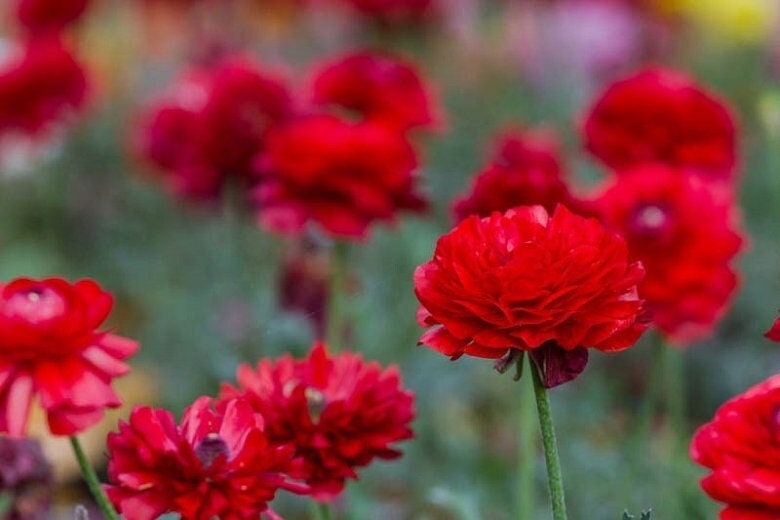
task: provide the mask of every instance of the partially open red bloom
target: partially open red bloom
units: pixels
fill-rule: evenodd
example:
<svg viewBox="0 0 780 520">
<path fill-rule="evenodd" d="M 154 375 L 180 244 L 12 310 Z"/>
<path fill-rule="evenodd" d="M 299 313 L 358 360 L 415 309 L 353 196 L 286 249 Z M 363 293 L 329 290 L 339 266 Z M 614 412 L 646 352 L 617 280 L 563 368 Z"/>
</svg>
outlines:
<svg viewBox="0 0 780 520">
<path fill-rule="evenodd" d="M 425 201 L 415 190 L 417 159 L 411 144 L 398 132 L 374 123 L 351 123 L 332 116 L 317 115 L 299 118 L 269 133 L 265 151 L 256 163 L 259 183 L 254 193 L 260 223 L 270 230 L 285 233 L 300 233 L 309 221 L 318 224 L 329 234 L 349 238 L 366 238 L 370 224 L 378 220 L 393 223 L 399 210 L 406 209 L 420 211 L 425 208 Z"/>
<path fill-rule="evenodd" d="M 713 472 L 701 480 L 703 490 L 714 499 L 728 505 L 720 514 L 720 520 L 776 520 L 780 515 L 780 375 L 775 375 L 725 403 L 717 411 L 712 421 L 700 427 L 694 435 L 690 449 L 692 459 Z"/>
<path fill-rule="evenodd" d="M 29 31 L 34 34 L 38 34 L 50 31 L 58 31 L 80 18 L 88 7 L 90 0 L 15 0 L 15 12 L 18 22 Z"/>
<path fill-rule="evenodd" d="M 415 292 L 422 305 L 418 313 L 418 323 L 427 329 L 419 342 L 455 359 L 464 354 L 488 358 L 501 358 L 511 349 L 529 351 L 551 344 L 566 351 L 582 348 L 594 348 L 604 351 L 617 351 L 630 347 L 647 327 L 641 318 L 643 304 L 637 295 L 637 285 L 644 275 L 641 263 L 629 261 L 627 245 L 622 238 L 606 230 L 594 219 L 588 219 L 572 214 L 565 206 L 559 206 L 551 217 L 541 206 L 517 208 L 481 219 L 472 215 L 438 240 L 432 260 L 418 267 L 414 274 Z"/>
<path fill-rule="evenodd" d="M 437 0 L 342 0 L 350 5 L 360 13 L 375 19 L 380 22 L 393 24 L 414 21 L 419 21 L 434 15 L 437 9 Z"/>
<path fill-rule="evenodd" d="M 766 338 L 776 342 L 780 342 L 780 318 L 777 318 L 773 323 L 771 327 L 764 335 Z"/>
<path fill-rule="evenodd" d="M 214 410 L 210 398 L 201 397 L 185 410 L 180 427 L 168 410 L 135 407 L 128 422 L 120 422 L 118 432 L 109 434 L 107 442 L 109 457 L 108 471 L 110 484 L 106 490 L 112 502 L 126 518 L 134 520 L 153 520 L 168 512 L 179 513 L 183 520 L 250 520 L 265 512 L 271 514 L 267 506 L 279 488 L 301 488 L 290 483 L 284 475 L 291 463 L 292 447 L 271 444 L 263 429 L 263 421 L 244 400 L 227 400 Z"/>
<path fill-rule="evenodd" d="M 626 237 L 632 257 L 644 264 L 647 274 L 640 286 L 640 294 L 646 301 L 657 327 L 675 341 L 687 343 L 709 334 L 728 306 L 737 286 L 737 277 L 731 264 L 741 248 L 743 240 L 739 231 L 733 193 L 722 185 L 709 183 L 697 176 L 678 169 L 660 165 L 649 165 L 621 173 L 595 201 L 604 223 Z"/>
<path fill-rule="evenodd" d="M 414 437 L 410 425 L 414 415 L 412 394 L 402 388 L 400 376 L 395 366 L 384 370 L 376 363 L 366 363 L 361 356 L 347 352 L 329 356 L 323 344 L 317 343 L 306 359 L 296 361 L 287 355 L 274 361 L 262 360 L 255 369 L 243 364 L 238 371 L 238 389 L 224 386 L 222 395 L 228 397 L 238 394 L 249 399 L 253 407 L 266 420 L 266 432 L 271 442 L 290 443 L 296 447 L 296 455 L 302 458 L 303 466 L 300 472 L 315 499 L 324 501 L 329 500 L 342 491 L 347 478 L 357 478 L 356 469 L 376 459 L 395 459 L 401 454 L 392 444 Z"/>
<path fill-rule="evenodd" d="M 97 330 L 109 314 L 113 302 L 112 297 L 91 280 L 81 280 L 73 284 L 58 278 L 35 280 L 22 278 L 0 285 L 0 431 L 19 437 L 25 433 L 31 402 L 35 395 L 46 413 L 51 433 L 58 435 L 72 435 L 94 424 L 102 417 L 105 408 L 119 406 L 120 400 L 110 385 L 112 380 L 127 373 L 130 368 L 123 362 L 138 349 L 137 342 Z"/>
<path fill-rule="evenodd" d="M 46 130 L 53 124 L 83 105 L 86 99 L 87 83 L 84 70 L 69 50 L 56 38 L 44 37 L 29 41 L 19 56 L 6 64 L 0 71 L 0 132 L 13 131 L 36 134 Z"/>
<path fill-rule="evenodd" d="M 608 166 L 619 171 L 648 162 L 658 162 L 695 170 L 714 179 L 729 179 L 734 172 L 736 161 L 734 120 L 725 103 L 682 74 L 671 70 L 650 68 L 612 84 L 596 102 L 587 116 L 583 129 L 586 148 Z"/>
<path fill-rule="evenodd" d="M 252 160 L 262 149 L 265 136 L 270 127 L 288 117 L 292 110 L 290 94 L 282 82 L 242 58 L 226 59 L 213 70 L 200 69 L 192 71 L 175 85 L 170 95 L 149 108 L 143 116 L 134 143 L 137 152 L 158 167 L 174 194 L 197 199 L 209 199 L 218 197 L 228 178 L 235 178 L 245 182 L 252 176 Z"/>
<path fill-rule="evenodd" d="M 459 221 L 471 215 L 488 216 L 495 211 L 503 212 L 514 207 L 524 205 L 541 205 L 549 212 L 554 211 L 556 205 L 569 203 L 570 195 L 563 177 L 563 170 L 556 141 L 550 133 L 541 131 L 522 131 L 512 130 L 505 133 L 499 137 L 495 152 L 489 165 L 479 172 L 473 180 L 470 192 L 456 200 L 453 206 L 454 217 Z"/>
<path fill-rule="evenodd" d="M 404 130 L 415 127 L 429 127 L 439 122 L 440 108 L 429 87 L 413 64 L 390 54 L 367 51 L 363 51 L 347 55 L 334 62 L 327 64 L 316 73 L 313 88 L 313 102 L 318 105 L 340 108 L 356 112 L 363 118 L 383 123 Z"/>
</svg>

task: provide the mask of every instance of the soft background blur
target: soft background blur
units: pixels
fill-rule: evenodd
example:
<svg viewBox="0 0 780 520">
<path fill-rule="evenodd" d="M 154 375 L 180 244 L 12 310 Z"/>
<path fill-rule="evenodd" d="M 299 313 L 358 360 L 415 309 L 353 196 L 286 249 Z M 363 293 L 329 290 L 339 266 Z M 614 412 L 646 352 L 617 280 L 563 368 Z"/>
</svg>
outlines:
<svg viewBox="0 0 780 520">
<path fill-rule="evenodd" d="M 559 132 L 572 178 L 584 188 L 603 174 L 580 146 L 576 130 L 579 117 L 603 84 L 649 60 L 684 69 L 733 103 L 740 120 L 743 169 L 741 199 L 751 247 L 741 258 L 742 285 L 738 298 L 713 338 L 691 347 L 685 354 L 690 429 L 710 418 L 718 404 L 780 369 L 779 348 L 761 337 L 780 308 L 780 29 L 775 0 L 597 1 L 447 0 L 440 18 L 410 26 L 385 28 L 324 4 L 274 0 L 181 2 L 98 0 L 76 34 L 79 53 L 89 64 L 95 90 L 89 110 L 29 154 L 19 142 L 0 141 L 0 277 L 59 275 L 94 278 L 118 298 L 111 322 L 122 335 L 139 339 L 143 348 L 133 362 L 136 380 L 125 382 L 127 401 L 150 401 L 179 411 L 199 395 L 216 393 L 220 380 L 232 378 L 237 364 L 290 351 L 301 356 L 310 346 L 314 333 L 305 317 L 283 312 L 276 303 L 279 265 L 286 243 L 263 232 L 241 211 L 190 206 L 171 199 L 127 150 L 135 112 L 194 57 L 222 38 L 285 74 L 293 85 L 306 81 L 310 66 L 341 51 L 368 44 L 394 50 L 417 61 L 425 75 L 434 82 L 448 114 L 446 128 L 421 140 L 425 184 L 435 205 L 427 218 L 406 218 L 395 229 L 376 229 L 369 241 L 349 248 L 354 290 L 347 303 L 353 319 L 353 347 L 369 358 L 400 365 L 406 384 L 418 394 L 417 436 L 399 462 L 373 464 L 349 489 L 343 501 L 353 519 L 506 519 L 513 518 L 516 402 L 521 383 L 495 373 L 490 362 L 465 358 L 455 363 L 427 349 L 414 347 L 419 336 L 411 278 L 414 267 L 430 258 L 436 238 L 451 227 L 450 200 L 467 188 L 469 177 L 484 163 L 489 137 L 508 123 L 549 126 Z M 625 508 L 635 513 L 653 507 L 655 519 L 667 519 L 668 469 L 662 462 L 670 444 L 659 414 L 655 444 L 638 447 L 628 439 L 649 372 L 648 340 L 615 357 L 594 354 L 585 375 L 552 393 L 571 519 L 618 519 Z M 686 519 L 712 519 L 718 507 L 698 490 L 700 471 L 691 464 Z M 281 495 L 276 508 L 286 519 L 306 518 L 304 500 Z M 548 518 L 544 465 L 539 452 L 537 518 Z M 95 436 L 92 450 L 101 461 L 102 436 Z"/>
</svg>

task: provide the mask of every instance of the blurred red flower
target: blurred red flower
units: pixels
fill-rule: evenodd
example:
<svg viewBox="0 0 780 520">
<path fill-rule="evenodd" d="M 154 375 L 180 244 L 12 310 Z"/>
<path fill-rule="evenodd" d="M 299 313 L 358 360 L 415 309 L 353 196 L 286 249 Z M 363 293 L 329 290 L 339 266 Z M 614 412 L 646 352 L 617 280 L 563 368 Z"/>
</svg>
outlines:
<svg viewBox="0 0 780 520">
<path fill-rule="evenodd" d="M 439 123 L 441 110 L 429 86 L 413 64 L 391 54 L 367 51 L 349 54 L 323 66 L 315 75 L 313 86 L 313 102 L 317 105 L 340 108 L 356 112 L 362 117 L 403 130 L 416 127 L 431 127 Z"/>
<path fill-rule="evenodd" d="M 401 133 L 375 123 L 351 123 L 332 116 L 314 115 L 299 118 L 275 129 L 268 136 L 265 150 L 256 163 L 259 183 L 254 192 L 259 222 L 271 231 L 299 234 L 310 220 L 317 223 L 328 233 L 339 237 L 361 239 L 366 237 L 370 225 L 377 220 L 393 222 L 399 210 L 423 211 L 427 203 L 415 190 L 417 160 L 414 149 Z"/>
<path fill-rule="evenodd" d="M 79 19 L 85 12 L 91 0 L 15 0 L 15 17 L 23 27 L 33 34 L 39 34 L 51 31 L 58 31 Z"/>
<path fill-rule="evenodd" d="M 227 180 L 233 177 L 247 183 L 252 176 L 252 160 L 262 148 L 265 136 L 270 127 L 288 117 L 292 110 L 291 96 L 282 82 L 243 58 L 228 58 L 212 69 L 198 69 L 190 72 L 176 83 L 169 95 L 147 109 L 134 136 L 134 147 L 139 154 L 157 167 L 172 191 L 178 195 L 198 199 L 213 199 L 218 197 Z"/>
<path fill-rule="evenodd" d="M 266 433 L 272 442 L 293 444 L 303 461 L 301 474 L 315 499 L 322 501 L 330 500 L 342 491 L 347 478 L 357 479 L 356 468 L 369 464 L 374 458 L 393 459 L 402 454 L 390 445 L 414 437 L 410 425 L 414 417 L 412 393 L 402 388 L 400 376 L 395 366 L 383 370 L 376 362 L 366 363 L 361 356 L 347 352 L 329 356 L 324 345 L 317 342 L 306 359 L 297 361 L 286 355 L 274 361 L 261 360 L 255 370 L 245 364 L 238 368 L 238 389 L 225 385 L 222 391 L 222 397 L 245 396 L 266 421 Z"/>
<path fill-rule="evenodd" d="M 82 107 L 86 99 L 87 89 L 87 81 L 84 70 L 72 54 L 57 38 L 49 37 L 30 40 L 17 58 L 11 59 L 0 71 L 0 132 L 9 131 L 19 131 L 31 134 L 39 134 L 71 112 Z"/>
<path fill-rule="evenodd" d="M 516 350 L 531 351 L 552 345 L 569 352 L 579 348 L 594 348 L 604 351 L 617 351 L 630 347 L 646 328 L 642 318 L 642 303 L 636 292 L 643 275 L 641 263 L 629 261 L 627 245 L 622 238 L 606 230 L 595 220 L 574 215 L 565 206 L 559 206 L 551 217 L 541 206 L 516 208 L 484 218 L 471 216 L 438 240 L 432 260 L 418 267 L 414 274 L 415 293 L 422 305 L 418 313 L 418 323 L 428 329 L 419 342 L 456 360 L 464 354 L 488 358 L 499 358 Z"/>
<path fill-rule="evenodd" d="M 708 335 L 725 311 L 737 286 L 737 277 L 731 264 L 743 245 L 732 190 L 705 181 L 699 177 L 676 168 L 660 165 L 648 165 L 620 173 L 611 185 L 607 186 L 594 202 L 605 224 L 623 235 L 627 241 L 632 257 L 644 264 L 647 274 L 640 286 L 640 295 L 646 300 L 656 326 L 674 341 L 687 343 Z"/>
<path fill-rule="evenodd" d="M 736 166 L 735 122 L 726 104 L 684 75 L 675 71 L 656 68 L 649 68 L 612 84 L 595 103 L 586 117 L 583 129 L 585 145 L 590 152 L 611 168 L 621 170 L 650 162 L 657 162 L 688 168 L 715 179 L 729 179 L 732 175 Z"/>
<path fill-rule="evenodd" d="M 382 23 L 397 24 L 422 20 L 430 17 L 434 15 L 438 9 L 437 0 L 341 0 L 360 13 L 370 17 Z"/>
<path fill-rule="evenodd" d="M 780 416 L 780 375 L 775 375 L 726 402 L 717 411 L 712 421 L 700 427 L 693 437 L 690 449 L 692 459 L 713 472 L 701 480 L 703 490 L 714 499 L 728 505 L 719 515 L 720 520 L 775 520 L 780 517 Z"/>
<path fill-rule="evenodd" d="M 545 131 L 532 131 L 510 130 L 499 136 L 494 154 L 489 165 L 475 176 L 469 193 L 455 200 L 452 208 L 457 222 L 471 215 L 485 217 L 496 211 L 503 212 L 514 207 L 524 205 L 542 205 L 550 214 L 559 203 L 568 204 L 571 198 L 564 180 L 564 175 L 557 143 L 553 135 Z"/>
<path fill-rule="evenodd" d="M 780 318 L 777 318 L 773 323 L 771 327 L 764 335 L 766 338 L 776 342 L 780 342 Z"/>
<path fill-rule="evenodd" d="M 127 373 L 130 368 L 123 362 L 138 349 L 137 342 L 96 329 L 106 320 L 113 303 L 112 297 L 91 280 L 81 280 L 72 284 L 60 278 L 37 280 L 21 278 L 0 286 L 0 431 L 19 437 L 25 433 L 31 403 L 35 394 L 46 414 L 51 432 L 56 435 L 72 435 L 93 425 L 102 417 L 105 408 L 118 406 L 122 403 L 110 385 L 112 380 Z"/>
<path fill-rule="evenodd" d="M 267 506 L 281 487 L 297 491 L 302 487 L 290 483 L 284 475 L 291 463 L 292 447 L 271 444 L 263 430 L 263 421 L 244 400 L 228 400 L 213 409 L 211 398 L 201 397 L 184 411 L 181 425 L 177 426 L 173 415 L 167 410 L 136 406 L 127 423 L 120 422 L 119 431 L 109 434 L 107 442 L 109 458 L 108 473 L 110 484 L 105 489 L 120 513 L 134 520 L 153 520 L 168 512 L 179 513 L 183 520 L 209 520 L 216 517 L 225 520 L 242 520 L 255 519 L 264 512 L 277 519 Z"/>
</svg>

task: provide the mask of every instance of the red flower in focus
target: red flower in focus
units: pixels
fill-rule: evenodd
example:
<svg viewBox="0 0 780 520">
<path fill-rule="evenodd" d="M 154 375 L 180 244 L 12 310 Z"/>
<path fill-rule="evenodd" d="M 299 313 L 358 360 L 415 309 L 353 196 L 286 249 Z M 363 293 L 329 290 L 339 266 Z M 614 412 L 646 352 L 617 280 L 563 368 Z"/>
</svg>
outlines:
<svg viewBox="0 0 780 520">
<path fill-rule="evenodd" d="M 264 153 L 257 162 L 259 184 L 254 193 L 258 208 L 258 220 L 267 228 L 278 232 L 299 233 L 309 221 L 317 222 L 328 234 L 351 238 L 365 238 L 369 226 L 376 220 L 393 222 L 400 209 L 422 211 L 427 204 L 414 190 L 417 161 L 413 147 L 401 134 L 382 125 L 370 123 L 350 123 L 331 116 L 309 116 L 297 119 L 269 133 Z"/>
<path fill-rule="evenodd" d="M 640 295 L 646 300 L 656 325 L 662 332 L 678 342 L 689 342 L 708 335 L 724 312 L 737 286 L 737 277 L 731 263 L 741 248 L 743 241 L 738 228 L 736 211 L 731 191 L 720 185 L 713 185 L 696 176 L 677 169 L 661 165 L 649 165 L 621 173 L 611 186 L 607 187 L 595 202 L 604 224 L 625 236 L 633 258 L 644 263 L 647 274 L 640 287 Z"/>
<path fill-rule="evenodd" d="M 38 38 L 28 42 L 20 57 L 10 61 L 0 72 L 0 131 L 20 131 L 31 134 L 38 134 L 70 112 L 82 107 L 86 99 L 87 83 L 84 70 L 71 53 L 56 38 Z"/>
<path fill-rule="evenodd" d="M 721 520 L 775 520 L 780 517 L 780 416 L 780 375 L 775 375 L 725 403 L 717 411 L 712 421 L 700 427 L 694 435 L 690 449 L 692 459 L 713 472 L 701 480 L 703 490 L 714 499 L 728 505 L 719 515 Z"/>
<path fill-rule="evenodd" d="M 669 165 L 689 168 L 716 179 L 728 179 L 734 171 L 736 162 L 735 139 L 735 124 L 726 104 L 685 76 L 675 71 L 660 69 L 647 69 L 632 76 L 612 84 L 596 102 L 587 116 L 583 131 L 587 149 L 611 168 L 621 170 L 650 162 L 661 162 Z"/>
<path fill-rule="evenodd" d="M 370 463 L 374 458 L 393 459 L 402 454 L 390 445 L 414 437 L 409 425 L 414 417 L 412 394 L 401 387 L 400 375 L 394 366 L 384 370 L 376 363 L 365 363 L 360 355 L 345 352 L 329 357 L 323 344 L 317 342 L 306 359 L 298 360 L 285 356 L 275 361 L 263 360 L 253 369 L 246 365 L 240 366 L 237 374 L 238 389 L 225 385 L 221 395 L 230 397 L 237 394 L 249 398 L 254 409 L 266 420 L 266 432 L 271 442 L 292 444 L 303 461 L 302 475 L 314 498 L 323 501 L 329 500 L 342 491 L 347 478 L 357 478 L 355 470 Z"/>
<path fill-rule="evenodd" d="M 109 434 L 107 442 L 109 457 L 108 472 L 110 484 L 105 489 L 120 513 L 134 520 L 153 520 L 168 512 L 179 513 L 183 520 L 242 520 L 257 519 L 259 514 L 265 512 L 277 518 L 266 506 L 279 488 L 301 491 L 301 487 L 288 482 L 284 474 L 291 465 L 292 447 L 272 445 L 263 430 L 263 421 L 244 400 L 227 400 L 214 410 L 209 397 L 201 397 L 185 410 L 180 427 L 176 425 L 173 415 L 166 410 L 138 406 L 132 412 L 128 423 L 120 422 L 119 431 Z"/>
<path fill-rule="evenodd" d="M 415 292 L 422 306 L 418 312 L 418 323 L 428 328 L 419 341 L 455 360 L 464 354 L 488 358 L 499 358 L 514 350 L 531 351 L 552 345 L 569 352 L 582 348 L 594 348 L 608 352 L 629 348 L 647 327 L 642 320 L 642 302 L 637 296 L 637 285 L 643 277 L 642 265 L 629 261 L 626 241 L 604 229 L 595 219 L 588 219 L 572 214 L 565 206 L 559 206 L 551 217 L 541 206 L 517 208 L 482 219 L 472 215 L 438 240 L 432 260 L 418 267 L 414 274 Z"/>
<path fill-rule="evenodd" d="M 500 136 L 494 156 L 488 166 L 476 175 L 473 180 L 470 192 L 454 201 L 453 210 L 456 220 L 460 221 L 471 215 L 488 216 L 495 211 L 503 212 L 514 207 L 522 205 L 541 205 L 549 212 L 553 212 L 558 203 L 569 204 L 571 196 L 563 179 L 563 173 L 557 145 L 552 135 L 546 132 L 532 132 L 510 131 Z"/>
<path fill-rule="evenodd" d="M 58 278 L 35 280 L 22 278 L 0 285 L 0 431 L 19 437 L 25 433 L 31 402 L 35 394 L 47 415 L 50 431 L 56 435 L 73 435 L 96 423 L 102 416 L 105 408 L 122 404 L 111 386 L 112 380 L 127 373 L 130 368 L 123 362 L 138 349 L 137 342 L 96 329 L 105 321 L 113 304 L 112 297 L 91 280 L 82 280 L 72 284 Z"/>
<path fill-rule="evenodd" d="M 326 64 L 315 76 L 313 88 L 313 100 L 315 104 L 351 110 L 370 120 L 381 122 L 402 130 L 417 127 L 429 127 L 438 123 L 440 109 L 436 100 L 414 65 L 390 54 L 365 51 L 347 55 L 332 63 Z"/>
<path fill-rule="evenodd" d="M 262 149 L 265 136 L 270 127 L 288 117 L 292 110 L 290 95 L 285 86 L 277 79 L 261 71 L 249 62 L 237 58 L 223 61 L 215 70 L 194 70 L 175 85 L 170 96 L 150 107 L 143 116 L 134 144 L 137 153 L 158 167 L 172 191 L 178 195 L 198 199 L 212 199 L 218 197 L 228 178 L 238 178 L 246 183 L 252 176 L 252 160 Z"/>
<path fill-rule="evenodd" d="M 413 21 L 420 21 L 424 19 L 429 18 L 435 14 L 438 8 L 436 0 L 343 0 L 361 14 L 371 17 L 382 23 L 397 24 Z"/>
<path fill-rule="evenodd" d="M 773 323 L 772 327 L 764 334 L 766 338 L 776 342 L 780 342 L 780 318 L 777 318 Z"/>
<path fill-rule="evenodd" d="M 87 9 L 90 0 L 15 0 L 15 12 L 18 22 L 29 31 L 34 34 L 39 34 L 51 31 L 56 32 L 79 19 Z"/>
</svg>

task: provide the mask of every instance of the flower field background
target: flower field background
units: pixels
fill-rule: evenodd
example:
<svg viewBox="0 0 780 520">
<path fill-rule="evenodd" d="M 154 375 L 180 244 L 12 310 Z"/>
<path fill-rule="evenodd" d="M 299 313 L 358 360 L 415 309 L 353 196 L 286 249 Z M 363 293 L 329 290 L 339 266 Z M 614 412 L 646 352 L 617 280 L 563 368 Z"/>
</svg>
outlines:
<svg viewBox="0 0 780 520">
<path fill-rule="evenodd" d="M 685 399 L 684 432 L 688 440 L 722 403 L 780 371 L 779 347 L 764 337 L 780 306 L 780 12 L 771 0 L 707 2 L 562 1 L 558 2 L 442 1 L 439 11 L 421 19 L 378 20 L 326 2 L 98 0 L 64 38 L 86 66 L 89 91 L 84 106 L 46 130 L 0 132 L 0 278 L 61 276 L 70 280 L 93 278 L 116 298 L 109 328 L 141 343 L 125 385 L 117 390 L 125 401 L 168 408 L 177 416 L 200 395 L 217 395 L 222 381 L 234 381 L 237 365 L 290 353 L 302 359 L 317 338 L 316 311 L 289 310 L 281 301 L 314 298 L 329 270 L 328 249 L 266 231 L 235 184 L 216 196 L 188 198 L 167 185 L 137 150 L 145 113 L 190 66 L 230 49 L 257 61 L 298 92 L 310 87 L 312 70 L 357 49 L 389 50 L 412 62 L 441 107 L 432 129 L 409 131 L 419 162 L 417 185 L 429 200 L 427 212 L 404 212 L 395 225 L 372 225 L 363 241 L 350 241 L 343 250 L 345 346 L 383 365 L 398 364 L 405 387 L 415 393 L 414 439 L 401 443 L 402 458 L 365 467 L 332 506 L 337 519 L 516 519 L 519 396 L 531 383 L 496 373 L 492 361 L 467 356 L 455 362 L 417 343 L 423 331 L 416 321 L 415 268 L 431 259 L 437 239 L 453 227 L 452 202 L 470 189 L 472 177 L 487 164 L 496 135 L 510 126 L 555 131 L 570 189 L 583 198 L 610 174 L 585 148 L 581 129 L 587 112 L 608 85 L 650 63 L 680 70 L 728 104 L 737 121 L 737 195 L 745 246 L 735 264 L 739 280 L 735 298 L 710 333 L 681 348 L 682 378 L 660 381 Z M 707 473 L 676 446 L 666 404 L 650 415 L 642 411 L 652 384 L 654 330 L 619 354 L 592 353 L 584 375 L 550 392 L 571 519 L 611 519 L 652 509 L 652 519 L 712 519 L 722 507 L 703 492 L 698 481 Z M 534 519 L 550 517 L 541 445 L 536 453 Z M 271 505 L 285 519 L 311 518 L 306 500 L 281 492 Z M 3 27 L 2 47 L 24 39 L 10 16 Z M 73 503 L 89 499 L 61 492 L 57 502 L 68 519 Z M 94 440 L 94 466 L 105 467 L 104 438 Z M 0 122 L 4 104 L 19 106 L 24 102 L 0 93 Z M 114 414 L 100 425 L 104 432 L 116 429 Z M 304 273 L 284 280 L 292 265 Z M 644 425 L 652 435 L 637 435 Z"/>
</svg>

